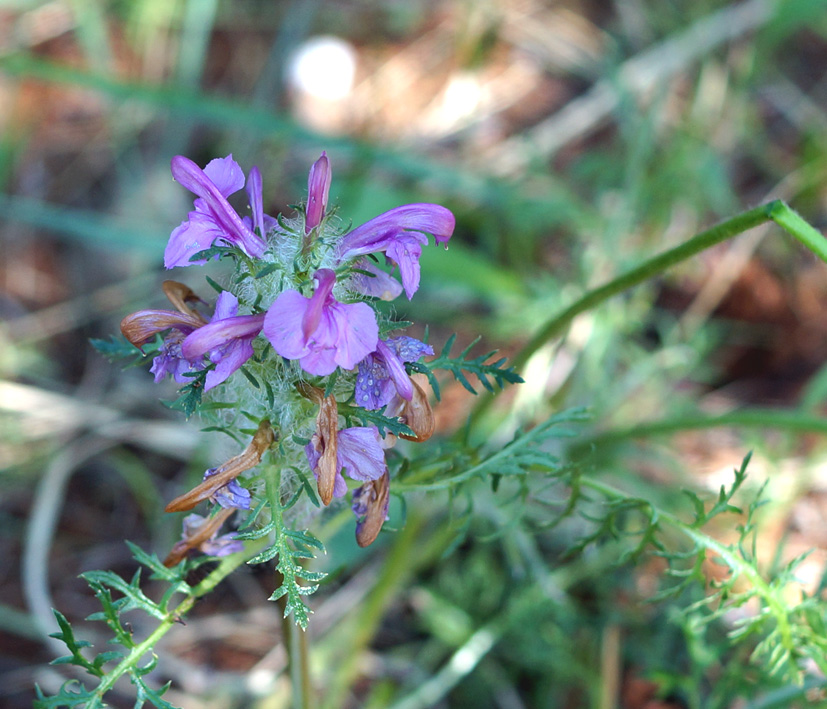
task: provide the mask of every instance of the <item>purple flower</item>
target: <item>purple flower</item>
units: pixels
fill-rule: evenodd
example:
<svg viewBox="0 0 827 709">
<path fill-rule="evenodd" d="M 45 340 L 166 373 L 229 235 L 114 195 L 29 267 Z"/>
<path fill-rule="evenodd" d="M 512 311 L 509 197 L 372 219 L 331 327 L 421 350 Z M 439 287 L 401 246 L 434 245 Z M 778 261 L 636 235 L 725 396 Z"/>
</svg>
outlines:
<svg viewBox="0 0 827 709">
<path fill-rule="evenodd" d="M 244 187 L 245 179 L 240 167 L 230 155 L 225 158 L 214 159 L 202 171 L 194 162 L 183 156 L 177 156 L 172 159 L 171 167 L 174 178 L 199 198 L 194 201 L 194 211 L 190 212 L 187 219 L 172 232 L 165 251 L 164 260 L 166 268 L 177 266 L 187 266 L 205 261 L 190 261 L 193 255 L 208 248 L 217 240 L 225 241 L 238 247 L 250 257 L 260 258 L 263 254 L 267 245 L 262 235 L 257 235 L 229 204 L 227 197 Z M 254 168 L 249 192 L 254 215 L 252 222 L 255 227 L 264 228 L 264 216 L 261 207 L 261 183 L 259 171 Z"/>
<path fill-rule="evenodd" d="M 200 368 L 199 363 L 194 359 L 189 359 L 183 355 L 181 345 L 184 338 L 203 326 L 206 322 L 196 311 L 180 312 L 164 310 L 147 309 L 126 316 L 121 323 L 121 330 L 126 339 L 139 348 L 157 334 L 168 330 L 172 331 L 164 341 L 158 355 L 154 359 L 151 369 L 156 383 L 161 381 L 168 373 L 179 383 L 186 383 L 192 380 L 184 374 Z"/>
<path fill-rule="evenodd" d="M 434 355 L 433 347 L 411 337 L 402 336 L 383 341 L 379 339 L 375 353 L 371 353 L 360 363 L 355 388 L 355 400 L 357 405 L 367 410 L 376 410 L 386 407 L 397 394 L 407 401 L 411 400 L 413 393 L 411 381 L 404 367 L 404 363 L 417 361 L 422 355 Z"/>
<path fill-rule="evenodd" d="M 325 214 L 331 180 L 330 164 L 325 152 L 322 152 L 321 156 L 313 165 L 310 170 L 308 182 L 308 199 L 306 211 L 305 234 L 320 224 Z"/>
<path fill-rule="evenodd" d="M 224 508 L 232 508 L 249 510 L 251 505 L 251 493 L 240 485 L 236 479 L 230 479 L 227 484 L 215 491 L 211 497 L 211 501 L 219 505 Z M 221 471 L 219 468 L 213 468 L 206 471 L 203 478 L 204 481 Z"/>
<path fill-rule="evenodd" d="M 419 287 L 420 273 L 419 259 L 424 245 L 428 243 L 427 234 L 433 234 L 436 244 L 449 241 L 455 226 L 455 218 L 449 210 L 439 205 L 423 203 L 400 206 L 383 213 L 344 236 L 339 245 L 339 257 L 342 261 L 373 253 L 384 252 L 390 262 L 398 265 L 402 283 L 409 300 Z"/>
<path fill-rule="evenodd" d="M 378 339 L 378 328 L 374 312 L 366 303 L 342 304 L 333 297 L 332 290 L 335 283 L 335 273 L 329 269 L 320 269 L 313 275 L 318 285 L 311 299 L 292 289 L 281 293 L 267 312 L 264 322 L 264 333 L 279 355 L 288 359 L 299 359 L 303 369 L 309 373 L 323 376 L 332 373 L 338 365 L 344 369 L 351 369 L 368 354 L 375 349 Z"/>
<path fill-rule="evenodd" d="M 252 342 L 261 330 L 264 323 L 264 315 L 237 316 L 238 300 L 231 292 L 223 291 L 218 297 L 213 318 L 210 322 L 191 333 L 182 341 L 181 350 L 185 360 L 194 361 L 206 353 L 209 360 L 217 365 L 207 373 L 204 390 L 207 391 L 223 382 L 243 365 L 253 354 Z"/>
<path fill-rule="evenodd" d="M 183 357 L 181 349 L 181 344 L 184 338 L 182 333 L 176 332 L 169 335 L 164 341 L 157 356 L 153 360 L 150 372 L 154 374 L 154 382 L 159 383 L 166 375 L 171 375 L 176 382 L 183 384 L 192 382 L 192 378 L 186 375 L 204 367 L 202 363 L 190 361 Z"/>
<path fill-rule="evenodd" d="M 361 273 L 354 273 L 352 277 L 352 286 L 354 290 L 365 295 L 376 297 L 382 300 L 391 301 L 400 295 L 403 289 L 400 283 L 384 271 L 380 269 L 370 259 L 362 258 L 354 265 L 361 271 L 365 271 L 373 275 L 368 275 Z"/>
<path fill-rule="evenodd" d="M 197 546 L 198 550 L 205 554 L 216 557 L 223 557 L 243 550 L 243 542 L 234 538 L 234 534 L 229 534 L 217 536 L 218 529 L 216 529 L 209 538 L 202 542 Z M 185 517 L 183 521 L 183 538 L 193 538 L 208 520 L 197 514 L 192 514 Z"/>
<path fill-rule="evenodd" d="M 347 485 L 342 475 L 342 469 L 354 480 L 366 482 L 380 478 L 387 470 L 380 435 L 376 426 L 348 428 L 338 431 L 336 447 L 336 475 L 333 492 L 333 497 L 341 497 L 347 493 Z M 323 453 L 312 440 L 304 449 L 311 469 L 318 478 L 319 462 Z"/>
</svg>

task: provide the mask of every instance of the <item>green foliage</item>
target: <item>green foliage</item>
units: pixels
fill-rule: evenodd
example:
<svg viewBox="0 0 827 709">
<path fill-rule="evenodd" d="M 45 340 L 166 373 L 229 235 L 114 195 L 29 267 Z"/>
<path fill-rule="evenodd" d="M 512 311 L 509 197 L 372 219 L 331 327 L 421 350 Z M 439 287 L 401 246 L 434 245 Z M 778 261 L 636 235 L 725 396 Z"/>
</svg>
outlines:
<svg viewBox="0 0 827 709">
<path fill-rule="evenodd" d="M 157 558 L 129 544 L 137 561 L 147 566 L 155 579 L 162 579 L 168 583 L 168 588 L 158 603 L 145 595 L 140 586 L 140 568 L 129 582 L 110 571 L 95 571 L 82 574 L 101 606 L 101 611 L 89 615 L 88 620 L 103 622 L 113 635 L 107 644 L 123 648 L 98 653 L 90 660 L 82 652 L 91 648 L 91 643 L 76 638 L 70 623 L 59 611 L 53 611 L 61 631 L 51 636 L 65 643 L 70 654 L 56 660 L 51 664 L 70 664 L 81 668 L 99 680 L 97 687 L 90 689 L 77 680 L 66 681 L 57 695 L 46 697 L 38 687 L 35 705 L 39 709 L 82 706 L 87 709 L 105 706 L 104 697 L 120 674 L 127 674 L 136 689 L 136 706 L 143 706 L 146 702 L 160 709 L 175 709 L 162 697 L 169 685 L 156 690 L 147 685 L 144 678 L 156 667 L 157 659 L 152 652 L 152 643 L 140 642 L 135 639 L 130 625 L 121 618 L 125 612 L 139 610 L 164 624 L 171 625 L 179 615 L 169 607 L 174 593 L 185 593 L 194 599 L 193 591 L 183 580 L 188 569 L 185 563 L 173 569 L 166 569 Z M 139 664 L 148 654 L 150 659 L 143 665 Z"/>
<path fill-rule="evenodd" d="M 291 500 L 283 507 L 275 495 L 269 495 L 268 500 L 272 518 L 270 522 L 253 530 L 250 525 L 261 510 L 256 510 L 245 525 L 249 531 L 241 531 L 236 535 L 239 540 L 257 540 L 274 536 L 274 542 L 246 562 L 252 564 L 264 563 L 276 558 L 276 567 L 281 577 L 281 584 L 268 599 L 275 601 L 285 597 L 285 601 L 283 613 L 285 618 L 292 615 L 294 622 L 303 629 L 307 628 L 310 612 L 302 598 L 314 593 L 327 574 L 311 571 L 303 566 L 304 561 L 315 558 L 315 552 L 325 552 L 324 545 L 309 531 L 292 530 L 285 525 L 283 512 L 295 503 L 302 491 L 308 491 L 304 485 Z M 314 499 L 316 493 L 308 492 Z M 302 581 L 311 584 L 303 586 Z M 274 487 L 268 483 L 268 489 Z"/>
<path fill-rule="evenodd" d="M 125 359 L 131 359 L 140 363 L 148 354 L 139 350 L 121 335 L 116 335 L 112 334 L 107 340 L 91 338 L 90 342 L 95 349 L 110 361 Z"/>
<path fill-rule="evenodd" d="M 456 339 L 455 333 L 447 341 L 439 355 L 428 363 L 418 362 L 406 364 L 409 370 L 426 374 L 438 401 L 440 397 L 440 389 L 438 381 L 432 371 L 439 369 L 449 371 L 461 385 L 473 394 L 477 392 L 467 378 L 465 372 L 475 375 L 486 390 L 491 393 L 495 392 L 494 386 L 489 378 L 493 379 L 495 384 L 501 389 L 505 387 L 506 383 L 515 384 L 524 382 L 522 378 L 515 372 L 513 367 L 504 367 L 507 358 L 501 358 L 493 362 L 487 362 L 491 357 L 496 354 L 495 350 L 471 359 L 466 358 L 471 350 L 479 341 L 480 337 L 475 340 L 454 357 L 450 356 L 450 351 Z"/>
</svg>

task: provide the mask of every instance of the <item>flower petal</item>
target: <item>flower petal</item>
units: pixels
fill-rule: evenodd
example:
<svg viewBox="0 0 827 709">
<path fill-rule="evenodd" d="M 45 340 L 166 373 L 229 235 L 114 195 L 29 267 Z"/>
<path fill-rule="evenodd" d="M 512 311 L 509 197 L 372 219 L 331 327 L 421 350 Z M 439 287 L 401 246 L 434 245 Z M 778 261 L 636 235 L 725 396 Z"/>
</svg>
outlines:
<svg viewBox="0 0 827 709">
<path fill-rule="evenodd" d="M 347 259 L 357 256 L 384 250 L 390 242 L 407 231 L 411 231 L 432 234 L 438 244 L 449 240 L 455 227 L 455 218 L 449 210 L 439 205 L 426 203 L 416 203 L 401 206 L 383 213 L 347 234 L 340 243 L 340 258 Z"/>
<path fill-rule="evenodd" d="M 288 359 L 299 359 L 307 353 L 306 341 L 302 332 L 302 322 L 310 301 L 295 290 L 288 290 L 281 293 L 271 306 L 265 316 L 263 330 L 265 335 L 279 355 Z"/>
<path fill-rule="evenodd" d="M 225 198 L 228 197 L 244 187 L 245 179 L 243 171 L 238 163 L 233 158 L 231 154 L 224 158 L 218 158 L 214 159 L 207 164 L 203 171 Z"/>
<path fill-rule="evenodd" d="M 223 231 L 222 237 L 244 250 L 249 256 L 257 258 L 263 255 L 266 246 L 264 240 L 253 233 L 229 204 L 225 196 L 209 176 L 192 161 L 181 155 L 172 158 L 171 167 L 174 178 L 186 188 L 202 199 L 208 214 Z M 215 168 L 224 189 L 232 185 L 233 175 L 225 173 L 225 168 Z"/>
<path fill-rule="evenodd" d="M 379 331 L 375 313 L 371 307 L 365 303 L 358 303 L 346 304 L 336 303 L 329 309 L 337 321 L 338 335 L 335 346 L 336 350 L 335 360 L 338 365 L 344 369 L 352 369 L 363 359 L 375 349 L 377 344 Z"/>
<path fill-rule="evenodd" d="M 384 451 L 381 446 L 381 438 L 376 426 L 368 427 L 354 427 L 341 430 L 338 435 L 338 445 L 337 454 L 340 465 L 351 479 L 363 481 L 374 480 L 382 476 L 387 469 L 384 456 Z"/>
<path fill-rule="evenodd" d="M 313 165 L 310 170 L 308 182 L 308 201 L 306 211 L 305 229 L 306 233 L 320 224 L 325 214 L 332 174 L 330 168 L 330 164 L 325 151 Z"/>
<path fill-rule="evenodd" d="M 247 315 L 218 320 L 214 320 L 187 336 L 182 345 L 182 350 L 184 357 L 191 360 L 219 347 L 234 339 L 254 336 L 261 331 L 265 319 L 265 315 Z"/>
</svg>

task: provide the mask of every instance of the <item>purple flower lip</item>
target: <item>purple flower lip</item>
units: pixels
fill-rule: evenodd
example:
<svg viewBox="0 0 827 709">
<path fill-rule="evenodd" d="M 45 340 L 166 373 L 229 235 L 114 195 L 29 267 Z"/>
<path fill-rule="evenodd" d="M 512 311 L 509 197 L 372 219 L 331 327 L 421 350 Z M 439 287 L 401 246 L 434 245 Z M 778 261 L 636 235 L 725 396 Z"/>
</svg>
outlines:
<svg viewBox="0 0 827 709">
<path fill-rule="evenodd" d="M 225 344 L 230 340 L 253 336 L 257 335 L 261 331 L 264 321 L 265 315 L 236 316 L 210 322 L 187 336 L 182 345 L 182 352 L 185 358 L 194 359 L 212 350 Z"/>
<path fill-rule="evenodd" d="M 409 231 L 433 234 L 436 243 L 446 243 L 452 235 L 455 227 L 455 218 L 447 208 L 432 203 L 413 203 L 394 208 L 379 215 L 347 234 L 340 243 L 340 257 L 346 259 L 382 250 L 402 232 Z"/>
<path fill-rule="evenodd" d="M 389 261 L 398 265 L 402 282 L 409 300 L 419 287 L 420 273 L 419 260 L 423 246 L 428 242 L 426 234 L 433 234 L 436 243 L 446 243 L 450 238 L 455 227 L 455 218 L 449 210 L 439 205 L 427 203 L 415 203 L 401 206 L 388 211 L 367 222 L 346 235 L 339 244 L 339 259 L 343 261 L 372 253 L 384 252 Z"/>
<path fill-rule="evenodd" d="M 179 183 L 198 197 L 195 203 L 195 211 L 190 212 L 188 219 L 172 232 L 165 254 L 165 264 L 167 268 L 192 265 L 191 257 L 196 253 L 209 247 L 219 238 L 238 247 L 249 256 L 255 258 L 261 257 L 266 249 L 266 241 L 250 229 L 227 201 L 227 196 L 244 186 L 244 175 L 231 155 L 226 158 L 214 160 L 203 170 L 190 159 L 179 155 L 171 160 L 172 175 Z M 261 206 L 261 183 L 259 171 L 255 167 L 251 174 L 252 183 L 247 189 L 253 209 L 253 224 L 263 230 L 264 215 Z"/>
<path fill-rule="evenodd" d="M 320 224 L 325 214 L 328 198 L 332 175 L 326 152 L 322 152 L 321 156 L 311 167 L 308 180 L 308 201 L 306 211 L 305 229 L 306 233 Z"/>
<path fill-rule="evenodd" d="M 340 303 L 332 295 L 332 289 L 335 282 L 335 273 L 329 269 L 320 269 L 313 275 L 318 285 L 312 297 L 308 298 L 293 290 L 282 291 L 266 314 L 263 331 L 277 353 L 286 359 L 299 360 L 303 369 L 309 373 L 324 376 L 332 373 L 338 366 L 344 369 L 351 369 L 376 347 L 378 336 L 378 327 L 373 309 L 366 303 Z"/>
</svg>

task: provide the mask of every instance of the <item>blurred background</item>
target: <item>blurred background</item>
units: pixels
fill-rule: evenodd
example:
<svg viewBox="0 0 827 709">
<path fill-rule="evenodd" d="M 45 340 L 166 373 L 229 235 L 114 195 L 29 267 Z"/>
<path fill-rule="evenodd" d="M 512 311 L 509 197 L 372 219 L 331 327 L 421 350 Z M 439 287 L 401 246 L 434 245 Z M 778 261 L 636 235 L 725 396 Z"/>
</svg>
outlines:
<svg viewBox="0 0 827 709">
<path fill-rule="evenodd" d="M 425 249 L 421 292 L 396 308 L 439 348 L 454 331 L 462 347 L 483 336 L 474 354 L 495 348 L 513 358 L 543 322 L 588 290 L 726 217 L 773 198 L 785 199 L 819 229 L 827 223 L 827 7 L 823 0 L 292 0 L 1 0 L 0 5 L 0 607 L 0 705 L 31 706 L 33 681 L 53 692 L 67 676 L 46 663 L 63 652 L 44 636 L 56 629 L 49 608 L 57 607 L 91 640 L 101 631 L 83 619 L 98 608 L 79 572 L 106 567 L 130 578 L 135 568 L 125 538 L 163 556 L 179 533 L 180 519 L 161 513 L 167 501 L 227 450 L 157 400 L 175 398 L 169 382 L 156 387 L 144 369 L 121 370 L 92 349 L 88 340 L 114 334 L 125 313 L 162 305 L 162 252 L 170 231 L 184 219 L 193 198 L 169 176 L 170 157 L 183 153 L 201 164 L 226 154 L 263 172 L 266 212 L 288 212 L 305 198 L 308 166 L 326 149 L 334 167 L 331 200 L 355 225 L 404 202 L 434 201 L 454 210 L 458 225 L 449 250 Z M 409 497 L 409 530 L 386 534 L 368 551 L 357 550 L 348 530 L 325 539 L 329 552 L 317 564 L 332 577 L 309 602 L 311 662 L 316 691 L 330 707 L 584 707 L 795 706 L 784 686 L 750 676 L 744 647 L 732 654 L 723 640 L 727 619 L 704 635 L 664 605 L 642 603 L 661 583 L 658 559 L 619 567 L 611 545 L 565 559 L 572 530 L 543 530 L 543 510 L 515 512 L 509 499 L 480 483 L 456 498 L 437 493 Z M 729 241 L 575 320 L 565 340 L 539 351 L 520 369 L 527 383 L 508 389 L 481 428 L 497 442 L 567 406 L 589 406 L 593 417 L 581 434 L 755 407 L 818 413 L 826 400 L 827 267 L 772 225 Z M 715 492 L 752 449 L 750 486 L 769 481 L 758 552 L 771 564 L 815 548 L 799 571 L 804 591 L 821 588 L 827 541 L 827 472 L 823 437 L 780 430 L 675 425 L 664 435 L 622 439 L 603 450 L 594 470 L 669 508 L 683 486 Z M 158 684 L 173 680 L 167 701 L 184 707 L 280 707 L 290 705 L 278 608 L 265 600 L 273 588 L 272 569 L 241 569 L 162 642 Z M 462 387 L 446 382 L 437 412 L 441 437 L 462 429 L 475 401 Z M 112 706 L 133 706 L 128 685 L 111 697 Z M 203 292 L 202 275 L 173 274 Z"/>
</svg>

